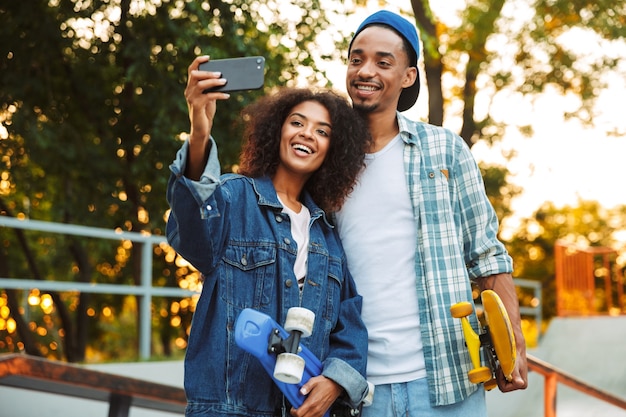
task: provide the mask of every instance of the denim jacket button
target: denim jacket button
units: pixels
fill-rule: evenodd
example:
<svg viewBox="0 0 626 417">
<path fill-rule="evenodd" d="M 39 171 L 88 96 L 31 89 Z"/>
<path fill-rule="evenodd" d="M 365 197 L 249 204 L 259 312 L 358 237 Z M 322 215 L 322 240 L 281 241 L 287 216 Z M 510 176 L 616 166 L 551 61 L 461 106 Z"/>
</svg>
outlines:
<svg viewBox="0 0 626 417">
<path fill-rule="evenodd" d="M 242 256 L 241 261 L 240 261 L 243 266 L 247 266 L 248 262 L 247 261 L 246 255 Z"/>
<path fill-rule="evenodd" d="M 275 218 L 276 222 L 281 223 L 283 220 L 282 216 L 280 215 L 276 215 Z"/>
<path fill-rule="evenodd" d="M 291 240 L 289 238 L 285 237 L 283 240 L 285 244 L 289 245 L 291 244 Z"/>
<path fill-rule="evenodd" d="M 290 279 L 287 279 L 285 282 L 285 286 L 288 288 L 292 287 L 293 283 L 294 282 Z"/>
<path fill-rule="evenodd" d="M 206 209 L 207 210 L 209 211 L 212 210 L 212 206 L 209 204 L 207 204 Z"/>
</svg>

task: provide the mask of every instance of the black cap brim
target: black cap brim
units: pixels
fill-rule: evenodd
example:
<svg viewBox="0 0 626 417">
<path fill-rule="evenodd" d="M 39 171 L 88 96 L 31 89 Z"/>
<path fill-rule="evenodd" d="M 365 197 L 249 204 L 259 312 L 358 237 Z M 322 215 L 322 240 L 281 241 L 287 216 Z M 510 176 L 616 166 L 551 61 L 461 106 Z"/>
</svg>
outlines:
<svg viewBox="0 0 626 417">
<path fill-rule="evenodd" d="M 417 72 L 416 79 L 413 85 L 407 88 L 403 89 L 398 101 L 397 110 L 401 112 L 405 111 L 411 108 L 416 102 L 420 89 L 420 80 L 419 71 L 416 67 Z"/>
</svg>

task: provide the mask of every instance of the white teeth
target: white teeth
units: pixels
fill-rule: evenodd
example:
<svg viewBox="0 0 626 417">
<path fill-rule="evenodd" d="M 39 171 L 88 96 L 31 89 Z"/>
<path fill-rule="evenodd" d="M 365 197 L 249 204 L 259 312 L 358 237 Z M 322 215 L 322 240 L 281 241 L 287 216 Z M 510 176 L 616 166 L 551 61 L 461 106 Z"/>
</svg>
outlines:
<svg viewBox="0 0 626 417">
<path fill-rule="evenodd" d="M 292 147 L 297 150 L 299 150 L 308 154 L 312 154 L 313 152 L 314 151 L 310 148 L 302 144 L 294 144 Z"/>
<path fill-rule="evenodd" d="M 367 86 L 359 85 L 358 84 L 357 89 L 367 91 L 373 91 L 377 90 L 377 87 L 371 86 Z"/>
</svg>

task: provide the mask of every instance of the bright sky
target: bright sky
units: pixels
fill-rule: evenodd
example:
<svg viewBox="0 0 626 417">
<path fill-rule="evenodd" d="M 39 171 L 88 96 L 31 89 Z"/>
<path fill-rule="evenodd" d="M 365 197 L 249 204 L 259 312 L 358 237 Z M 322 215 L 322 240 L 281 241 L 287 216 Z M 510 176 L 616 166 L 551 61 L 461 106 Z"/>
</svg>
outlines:
<svg viewBox="0 0 626 417">
<path fill-rule="evenodd" d="M 527 217 L 545 201 L 552 201 L 557 205 L 576 205 L 579 199 L 596 200 L 608 207 L 626 204 L 626 137 L 607 136 L 601 123 L 596 129 L 582 127 L 576 120 L 564 121 L 562 115 L 565 98 L 556 95 L 545 97 L 538 101 L 530 115 L 535 122 L 533 127 L 535 133 L 532 138 L 523 137 L 515 132 L 508 134 L 502 142 L 490 149 L 483 143 L 477 144 L 471 149 L 479 161 L 505 163 L 501 152 L 515 151 L 517 156 L 506 164 L 514 176 L 513 181 L 524 188 L 523 195 L 518 198 L 513 207 L 517 215 Z M 626 90 L 623 82 L 604 94 L 613 97 L 609 102 L 618 103 L 622 100 L 617 96 Z M 617 126 L 622 119 L 621 132 L 626 131 L 622 116 L 615 115 L 613 121 Z M 613 105 L 606 110 L 618 110 L 618 106 Z M 511 103 L 510 107 L 516 109 L 515 103 Z"/>
<path fill-rule="evenodd" d="M 596 200 L 608 207 L 626 204 L 626 137 L 609 136 L 604 132 L 617 129 L 621 133 L 626 132 L 626 118 L 622 104 L 626 85 L 624 78 L 614 77 L 608 81 L 610 88 L 602 93 L 598 102 L 600 114 L 596 120 L 597 129 L 585 128 L 575 121 L 565 121 L 562 116 L 563 112 L 572 108 L 575 98 L 549 93 L 530 102 L 514 94 L 500 94 L 491 105 L 493 109 L 503 109 L 493 115 L 503 120 L 517 125 L 532 124 L 535 135 L 531 138 L 522 137 L 514 128 L 508 132 L 502 142 L 490 149 L 482 142 L 471 148 L 478 161 L 504 164 L 503 152 L 515 151 L 517 156 L 506 164 L 513 175 L 512 181 L 523 187 L 523 194 L 512 203 L 518 217 L 529 217 L 544 201 L 553 201 L 558 207 L 567 204 L 576 205 L 579 199 Z M 450 25 L 456 25 L 454 11 L 464 6 L 465 0 L 432 1 L 433 11 Z M 341 28 L 350 34 L 366 16 L 380 8 L 377 1 L 371 1 L 367 10 L 360 10 Z M 329 67 L 331 81 L 338 90 L 345 91 L 345 65 L 337 64 Z M 427 93 L 422 93 L 414 107 L 407 112 L 407 116 L 422 120 L 427 113 Z M 578 36 L 571 35 L 582 51 L 599 51 L 596 38 L 586 42 Z M 405 9 L 408 2 L 397 1 L 387 2 L 386 9 L 398 12 L 397 4 L 402 4 Z M 446 121 L 446 127 L 459 131 L 458 120 Z M 626 46 L 622 45 L 623 49 L 613 52 L 626 57 Z M 424 84 L 422 91 L 426 92 Z"/>
</svg>

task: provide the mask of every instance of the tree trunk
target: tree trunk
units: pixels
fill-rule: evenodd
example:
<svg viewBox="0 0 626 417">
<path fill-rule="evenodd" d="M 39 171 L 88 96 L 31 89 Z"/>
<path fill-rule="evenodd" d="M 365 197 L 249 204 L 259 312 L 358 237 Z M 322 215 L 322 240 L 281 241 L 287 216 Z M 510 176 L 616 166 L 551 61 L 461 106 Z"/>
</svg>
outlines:
<svg viewBox="0 0 626 417">
<path fill-rule="evenodd" d="M 470 62 L 467 63 L 466 70 L 465 85 L 463 91 L 463 100 L 464 104 L 463 115 L 463 123 L 460 135 L 469 147 L 471 148 L 475 142 L 474 136 L 479 134 L 476 128 L 476 123 L 474 117 L 474 109 L 476 93 L 476 80 L 480 64 L 477 62 L 473 62 L 470 56 Z"/>
<path fill-rule="evenodd" d="M 428 89 L 429 111 L 428 119 L 429 123 L 440 126 L 443 124 L 444 106 L 442 84 L 443 64 L 441 55 L 439 52 L 439 40 L 437 32 L 437 25 L 434 19 L 427 0 L 412 0 L 411 2 L 420 36 L 423 46 L 422 54 L 425 67 L 426 84 Z"/>
</svg>

